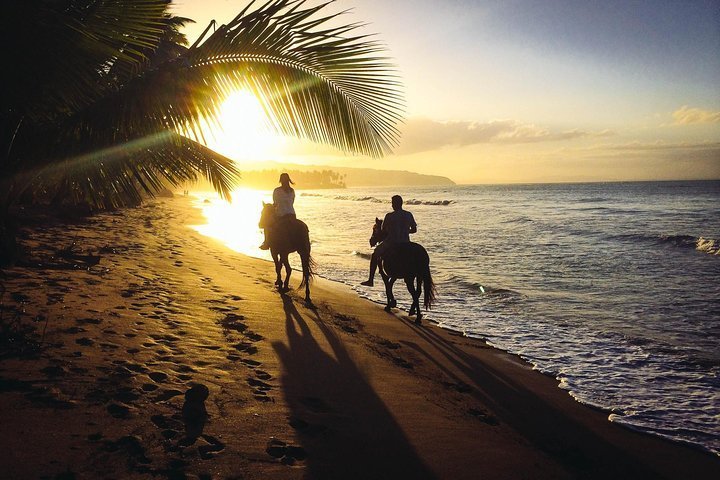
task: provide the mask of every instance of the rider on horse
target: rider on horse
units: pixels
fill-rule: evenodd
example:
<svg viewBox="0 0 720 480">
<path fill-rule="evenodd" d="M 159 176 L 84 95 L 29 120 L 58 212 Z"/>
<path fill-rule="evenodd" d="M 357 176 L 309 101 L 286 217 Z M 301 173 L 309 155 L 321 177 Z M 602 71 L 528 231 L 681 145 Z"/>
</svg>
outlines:
<svg viewBox="0 0 720 480">
<path fill-rule="evenodd" d="M 296 214 L 294 209 L 295 191 L 289 184 L 294 184 L 290 178 L 288 173 L 281 173 L 279 180 L 281 186 L 276 188 L 273 192 L 273 203 L 275 207 L 276 221 L 274 225 L 266 227 L 264 230 L 265 235 L 263 243 L 259 248 L 265 250 L 270 248 L 268 241 L 268 228 L 275 228 L 282 227 L 285 221 L 292 219 L 296 219 Z"/>
<path fill-rule="evenodd" d="M 382 223 L 382 231 L 385 235 L 385 239 L 375 248 L 371 258 L 369 279 L 360 284 L 366 286 L 374 286 L 374 278 L 379 262 L 387 252 L 391 248 L 396 245 L 410 242 L 409 235 L 417 232 L 417 225 L 412 214 L 407 211 L 402 209 L 403 201 L 402 197 L 398 195 L 394 195 L 391 200 L 393 211 L 387 214 Z"/>
</svg>

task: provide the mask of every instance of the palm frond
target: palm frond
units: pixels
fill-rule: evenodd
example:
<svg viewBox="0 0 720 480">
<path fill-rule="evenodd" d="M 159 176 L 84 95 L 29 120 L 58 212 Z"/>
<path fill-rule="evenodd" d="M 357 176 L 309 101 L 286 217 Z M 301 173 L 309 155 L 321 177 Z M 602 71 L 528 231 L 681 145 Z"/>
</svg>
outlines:
<svg viewBox="0 0 720 480">
<path fill-rule="evenodd" d="M 255 92 L 276 128 L 283 133 L 334 145 L 343 151 L 378 156 L 388 153 L 400 137 L 396 126 L 402 119 L 404 106 L 398 78 L 391 63 L 383 57 L 384 47 L 363 35 L 347 35 L 363 25 L 355 24 L 323 28 L 340 14 L 316 16 L 327 4 L 307 8 L 305 0 L 274 0 L 253 11 L 237 17 L 227 25 L 220 28 L 203 43 L 186 54 L 192 69 L 200 70 L 212 94 L 222 98 L 234 89 L 245 88 Z"/>
<path fill-rule="evenodd" d="M 136 202 L 144 192 L 152 192 L 165 182 L 175 184 L 202 175 L 208 177 L 221 194 L 227 195 L 238 172 L 230 160 L 200 145 L 203 121 L 220 122 L 219 111 L 224 99 L 237 88 L 255 92 L 272 124 L 279 132 L 333 145 L 346 152 L 382 157 L 397 143 L 404 107 L 399 80 L 380 43 L 357 32 L 361 24 L 333 26 L 339 14 L 319 15 L 326 4 L 308 7 L 305 0 L 272 0 L 254 9 L 250 3 L 237 17 L 188 50 L 179 45 L 158 63 L 147 59 L 156 54 L 163 39 L 172 41 L 182 19 L 173 21 L 167 17 L 168 0 L 72 0 L 65 11 L 56 7 L 64 2 L 37 0 L 44 7 L 30 11 L 52 27 L 42 40 L 51 45 L 53 37 L 59 46 L 50 49 L 47 78 L 26 66 L 10 75 L 12 88 L 2 93 L 2 145 L 6 157 L 0 157 L 0 169 L 10 180 L 3 182 L 3 191 L 50 199 L 69 198 L 109 207 Z M 22 79 L 36 73 L 43 80 L 22 85 Z M 31 51 L 35 62 L 42 58 L 40 51 Z M 191 132 L 192 141 L 177 132 Z M 12 92 L 24 94 L 12 99 Z"/>
<path fill-rule="evenodd" d="M 344 36 L 360 26 L 350 25 L 319 29 L 338 15 L 312 18 L 323 6 L 303 8 L 305 0 L 273 0 L 258 9 L 237 17 L 230 24 L 222 26 L 204 42 L 179 57 L 127 83 L 122 89 L 83 112 L 78 124 L 87 138 L 98 132 L 106 132 L 111 125 L 120 125 L 129 137 L 145 132 L 166 129 L 195 132 L 194 138 L 202 142 L 201 123 L 205 120 L 220 122 L 219 110 L 225 97 L 239 89 L 248 89 L 258 97 L 272 125 L 282 133 L 333 145 L 346 152 L 364 154 L 378 157 L 389 153 L 400 136 L 396 125 L 402 120 L 404 105 L 399 81 L 391 64 L 382 56 L 383 46 L 365 36 Z"/>
<path fill-rule="evenodd" d="M 54 203 L 86 203 L 101 209 L 139 204 L 144 194 L 152 196 L 163 188 L 197 180 L 202 177 L 210 181 L 213 186 L 224 198 L 229 199 L 231 189 L 240 176 L 235 162 L 192 140 L 175 133 L 163 132 L 124 144 L 51 163 L 32 172 L 26 183 L 29 189 L 22 194 Z"/>
<path fill-rule="evenodd" d="M 107 92 L 112 83 L 101 79 L 111 67 L 127 76 L 139 70 L 147 52 L 156 48 L 166 25 L 164 17 L 168 4 L 167 0 L 118 0 L 108 1 L 86 0 L 61 1 L 45 0 L 8 1 L 3 7 L 2 45 L 8 46 L 4 60 L 10 68 L 4 69 L 1 97 L 4 116 L 11 112 L 15 117 L 36 123 L 51 123 L 62 117 L 85 108 Z"/>
</svg>

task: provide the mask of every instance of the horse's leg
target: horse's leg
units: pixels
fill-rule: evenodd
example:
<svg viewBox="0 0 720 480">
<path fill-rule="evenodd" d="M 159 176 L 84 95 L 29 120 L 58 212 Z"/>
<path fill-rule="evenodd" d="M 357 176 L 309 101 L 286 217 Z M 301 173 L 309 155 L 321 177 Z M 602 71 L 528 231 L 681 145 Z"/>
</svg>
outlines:
<svg viewBox="0 0 720 480">
<path fill-rule="evenodd" d="M 411 316 L 418 312 L 419 315 L 419 310 L 418 297 L 414 283 L 414 277 L 409 277 L 404 279 L 409 293 L 410 293 L 412 298 L 412 302 L 411 307 L 408 313 Z"/>
<path fill-rule="evenodd" d="M 275 285 L 279 290 L 282 285 L 281 274 L 281 269 L 282 267 L 279 256 L 280 255 L 275 252 L 271 252 L 271 253 L 275 267 L 276 273 L 276 280 Z"/>
<path fill-rule="evenodd" d="M 289 262 L 289 257 L 287 254 L 282 257 L 282 263 L 285 267 L 286 275 L 285 280 L 283 284 L 282 291 L 287 293 L 290 289 L 289 288 L 289 282 L 292 271 L 292 269 Z"/>
<path fill-rule="evenodd" d="M 393 292 L 393 288 L 394 284 L 397 279 L 398 278 L 390 278 L 389 286 L 390 292 L 390 304 L 391 308 L 395 308 L 397 306 L 397 302 L 394 296 Z"/>
<path fill-rule="evenodd" d="M 417 277 L 417 286 L 414 299 L 414 302 L 417 308 L 417 313 L 415 323 L 419 325 L 421 322 L 422 316 L 421 309 L 419 305 L 419 298 L 421 297 L 422 289 L 422 276 L 418 275 Z"/>
<path fill-rule="evenodd" d="M 310 267 L 310 263 L 311 261 L 309 252 L 304 252 L 301 256 L 301 260 L 303 272 L 303 281 L 305 284 L 305 302 L 306 306 L 313 304 L 310 297 L 310 278 L 311 274 Z"/>
<path fill-rule="evenodd" d="M 394 308 L 397 304 L 393 294 L 393 286 L 396 280 L 396 278 L 391 277 L 383 276 L 383 280 L 385 285 L 387 301 L 387 304 L 384 311 L 390 312 L 392 308 Z"/>
</svg>

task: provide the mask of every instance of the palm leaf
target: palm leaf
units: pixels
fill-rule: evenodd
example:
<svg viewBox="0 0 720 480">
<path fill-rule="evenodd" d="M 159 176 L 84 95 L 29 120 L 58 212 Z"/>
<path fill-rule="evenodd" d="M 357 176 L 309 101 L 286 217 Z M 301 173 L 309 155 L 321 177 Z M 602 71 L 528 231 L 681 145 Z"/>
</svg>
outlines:
<svg viewBox="0 0 720 480">
<path fill-rule="evenodd" d="M 320 26 L 334 19 L 335 15 L 314 19 L 310 18 L 322 7 L 301 8 L 305 0 L 275 0 L 222 26 L 204 42 L 179 58 L 128 82 L 122 89 L 82 113 L 80 122 L 86 136 L 105 133 L 111 125 L 121 125 L 128 136 L 165 129 L 194 132 L 194 139 L 202 141 L 201 128 L 202 121 L 220 122 L 219 109 L 224 99 L 236 89 L 249 89 L 259 98 L 272 125 L 282 133 L 333 145 L 346 152 L 378 156 L 388 154 L 400 135 L 395 125 L 402 119 L 403 103 L 399 84 L 391 64 L 379 55 L 383 47 L 363 36 L 341 36 L 359 27 L 355 25 L 316 30 Z"/>
<path fill-rule="evenodd" d="M 166 181 L 174 184 L 206 175 L 221 194 L 227 195 L 238 172 L 229 160 L 201 146 L 203 121 L 219 122 L 219 107 L 230 93 L 243 87 L 257 94 L 273 126 L 280 132 L 331 144 L 346 152 L 380 156 L 388 153 L 398 140 L 397 122 L 401 122 L 403 107 L 400 85 L 392 65 L 382 55 L 383 47 L 369 37 L 353 34 L 361 25 L 355 24 L 329 28 L 338 15 L 317 16 L 326 4 L 307 8 L 305 0 L 272 0 L 253 10 L 251 4 L 233 20 L 174 59 L 156 66 L 146 58 L 162 39 L 168 25 L 164 0 L 77 1 L 86 6 L 59 22 L 70 45 L 85 45 L 82 59 L 69 62 L 69 68 L 57 67 L 53 79 L 66 78 L 53 98 L 43 111 L 38 102 L 29 102 L 24 114 L 31 119 L 18 137 L 5 171 L 22 174 L 23 182 L 15 182 L 13 193 L 57 200 L 62 198 L 89 202 L 102 207 L 136 203 L 144 191 L 151 193 Z M 70 87 L 70 69 L 78 68 L 82 80 Z M 3 122 L 4 139 L 8 136 L 12 122 Z M 188 132 L 195 141 L 181 138 L 176 132 Z M 113 3 L 119 5 L 116 11 L 106 5 Z"/>
<path fill-rule="evenodd" d="M 42 199 L 54 203 L 87 203 L 103 209 L 141 203 L 144 193 L 151 196 L 167 186 L 196 181 L 200 178 L 206 178 L 223 197 L 229 198 L 231 188 L 239 174 L 235 162 L 190 139 L 174 133 L 166 132 L 150 136 L 123 145 L 96 151 L 91 154 L 70 158 L 48 165 L 33 172 L 27 184 L 28 188 L 23 194 L 36 199 Z"/>
</svg>

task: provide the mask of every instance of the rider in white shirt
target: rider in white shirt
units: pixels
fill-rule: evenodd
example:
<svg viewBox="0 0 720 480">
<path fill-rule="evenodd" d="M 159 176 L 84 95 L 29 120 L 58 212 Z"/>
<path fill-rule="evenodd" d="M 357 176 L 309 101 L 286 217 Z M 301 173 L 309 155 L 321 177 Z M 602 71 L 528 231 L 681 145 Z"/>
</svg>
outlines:
<svg viewBox="0 0 720 480">
<path fill-rule="evenodd" d="M 285 221 L 289 219 L 296 219 L 296 214 L 294 209 L 295 191 L 290 185 L 295 183 L 290 178 L 288 173 L 281 173 L 279 180 L 281 186 L 276 188 L 273 192 L 273 200 L 277 221 Z M 267 234 L 267 227 L 265 230 L 265 238 L 260 248 L 261 249 L 265 250 L 269 249 Z"/>
</svg>

